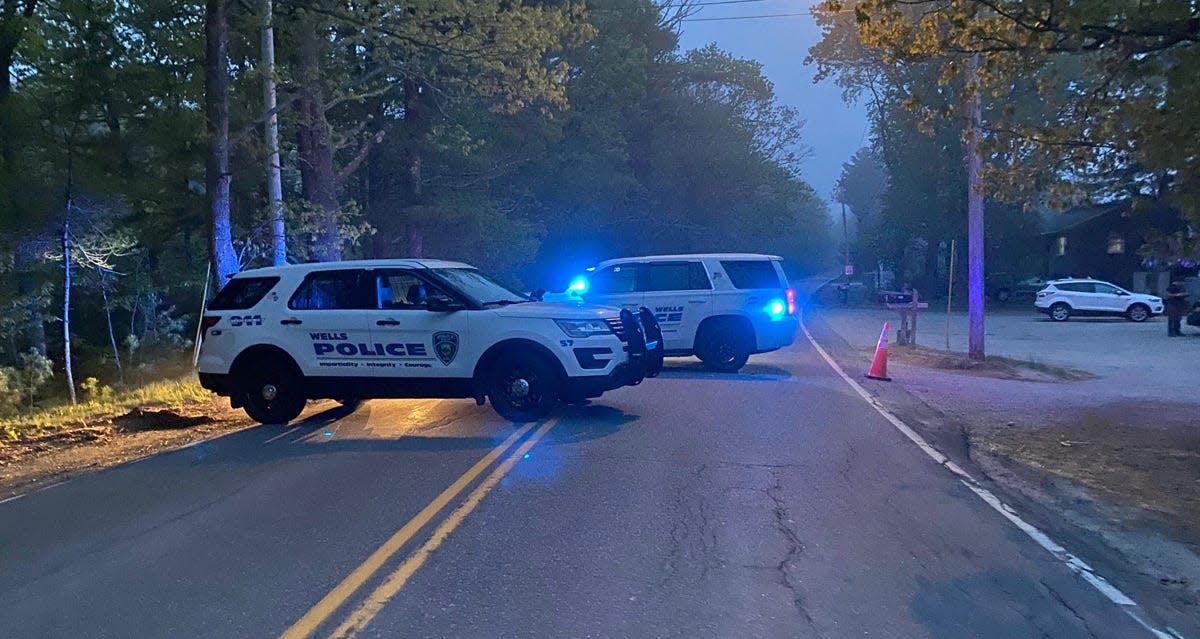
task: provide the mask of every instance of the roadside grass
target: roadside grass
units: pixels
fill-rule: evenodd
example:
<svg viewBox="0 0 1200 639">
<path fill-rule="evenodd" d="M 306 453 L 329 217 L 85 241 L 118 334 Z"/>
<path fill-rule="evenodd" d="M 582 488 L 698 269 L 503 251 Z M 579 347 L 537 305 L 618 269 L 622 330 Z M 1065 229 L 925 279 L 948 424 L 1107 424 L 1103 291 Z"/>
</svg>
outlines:
<svg viewBox="0 0 1200 639">
<path fill-rule="evenodd" d="M 891 352 L 899 361 L 925 367 L 1007 379 L 1020 379 L 1046 381 L 1079 381 L 1095 379 L 1095 375 L 1082 370 L 1048 364 L 1034 360 L 1024 360 L 1001 356 L 988 356 L 982 361 L 970 359 L 965 353 L 935 349 L 919 346 L 897 346 Z"/>
<path fill-rule="evenodd" d="M 83 427 L 99 423 L 104 423 L 135 408 L 175 408 L 209 402 L 215 395 L 201 387 L 193 374 L 183 377 L 158 381 L 126 390 L 95 395 L 103 396 L 73 405 L 68 404 L 43 408 L 30 413 L 0 419 L 0 439 L 18 440 L 38 432 Z"/>
<path fill-rule="evenodd" d="M 1027 360 L 1017 359 L 999 356 L 989 356 L 988 358 L 1007 363 L 1015 367 L 1019 367 L 1042 373 L 1049 376 L 1062 381 L 1083 381 L 1098 378 L 1094 374 L 1078 369 L 1048 364 L 1032 358 Z"/>
</svg>

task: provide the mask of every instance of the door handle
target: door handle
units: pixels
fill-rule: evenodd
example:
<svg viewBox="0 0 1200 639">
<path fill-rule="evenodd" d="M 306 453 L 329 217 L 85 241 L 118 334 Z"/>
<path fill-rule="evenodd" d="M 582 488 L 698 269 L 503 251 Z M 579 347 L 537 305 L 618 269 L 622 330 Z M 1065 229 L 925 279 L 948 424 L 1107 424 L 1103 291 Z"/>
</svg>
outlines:
<svg viewBox="0 0 1200 639">
<path fill-rule="evenodd" d="M 379 320 L 375 323 L 379 326 L 396 326 L 401 325 L 399 321 L 388 319 L 383 320 Z"/>
<path fill-rule="evenodd" d="M 298 325 L 302 324 L 302 320 L 294 318 L 286 319 L 280 321 L 280 325 Z"/>
</svg>

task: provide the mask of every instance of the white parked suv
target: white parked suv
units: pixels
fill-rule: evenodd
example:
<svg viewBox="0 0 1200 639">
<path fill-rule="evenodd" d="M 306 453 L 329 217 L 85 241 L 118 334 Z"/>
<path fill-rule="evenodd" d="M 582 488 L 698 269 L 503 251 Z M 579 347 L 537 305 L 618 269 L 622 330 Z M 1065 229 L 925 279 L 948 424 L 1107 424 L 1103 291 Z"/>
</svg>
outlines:
<svg viewBox="0 0 1200 639">
<path fill-rule="evenodd" d="M 661 370 L 662 336 L 650 310 L 538 302 L 511 291 L 465 263 L 423 260 L 352 261 L 280 266 L 246 271 L 235 275 L 211 302 L 203 318 L 198 368 L 201 385 L 226 397 L 260 423 L 286 423 L 299 415 L 308 399 L 331 398 L 347 401 L 372 398 L 474 398 L 481 405 L 486 397 L 499 414 L 516 422 L 545 417 L 559 401 L 579 401 L 621 386 L 637 384 Z"/>
<path fill-rule="evenodd" d="M 754 254 L 697 254 L 622 258 L 601 262 L 573 281 L 567 291 L 554 298 L 577 298 L 589 302 L 633 309 L 648 307 L 660 324 L 667 356 L 697 355 L 709 369 L 731 373 L 742 368 L 750 355 L 776 350 L 793 343 L 798 325 L 795 292 L 788 285 L 780 257 Z"/>
<path fill-rule="evenodd" d="M 1144 294 L 1133 293 L 1109 283 L 1087 278 L 1049 280 L 1043 289 L 1037 292 L 1034 304 L 1038 310 L 1048 315 L 1052 321 L 1063 322 L 1075 315 L 1086 316 L 1123 316 L 1134 322 L 1142 322 L 1164 311 L 1162 298 Z"/>
</svg>

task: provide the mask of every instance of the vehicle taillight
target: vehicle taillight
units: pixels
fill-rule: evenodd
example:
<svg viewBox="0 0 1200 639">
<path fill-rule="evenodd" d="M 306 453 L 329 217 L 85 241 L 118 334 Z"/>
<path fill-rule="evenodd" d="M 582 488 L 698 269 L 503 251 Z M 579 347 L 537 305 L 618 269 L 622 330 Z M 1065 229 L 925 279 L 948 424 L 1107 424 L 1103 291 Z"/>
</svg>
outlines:
<svg viewBox="0 0 1200 639">
<path fill-rule="evenodd" d="M 786 290 L 787 313 L 790 315 L 796 315 L 795 291 L 791 287 Z"/>
<path fill-rule="evenodd" d="M 1038 299 L 1043 299 L 1049 296 L 1051 292 L 1045 291 L 1039 291 L 1037 294 Z"/>
<path fill-rule="evenodd" d="M 208 330 L 217 324 L 221 320 L 220 316 L 203 316 L 201 322 L 201 328 L 200 332 L 201 342 L 206 337 Z"/>
</svg>

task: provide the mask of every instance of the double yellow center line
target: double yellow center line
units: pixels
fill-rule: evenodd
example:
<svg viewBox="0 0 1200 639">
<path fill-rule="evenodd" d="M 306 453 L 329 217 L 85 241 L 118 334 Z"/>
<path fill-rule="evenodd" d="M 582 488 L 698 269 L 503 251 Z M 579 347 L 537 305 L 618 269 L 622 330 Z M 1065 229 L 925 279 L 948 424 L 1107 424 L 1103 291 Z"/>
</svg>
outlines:
<svg viewBox="0 0 1200 639">
<path fill-rule="evenodd" d="M 535 424 L 528 424 L 518 429 L 463 474 L 387 540 L 294 624 L 280 635 L 280 639 L 305 639 L 311 636 L 390 561 L 409 541 L 512 446 L 534 428 Z M 483 499 L 527 452 L 560 420 L 556 417 L 543 423 L 534 433 L 512 452 L 437 526 L 428 540 L 414 552 L 362 601 L 329 636 L 344 639 L 356 636 L 402 588 L 427 559 L 479 504 Z"/>
</svg>

